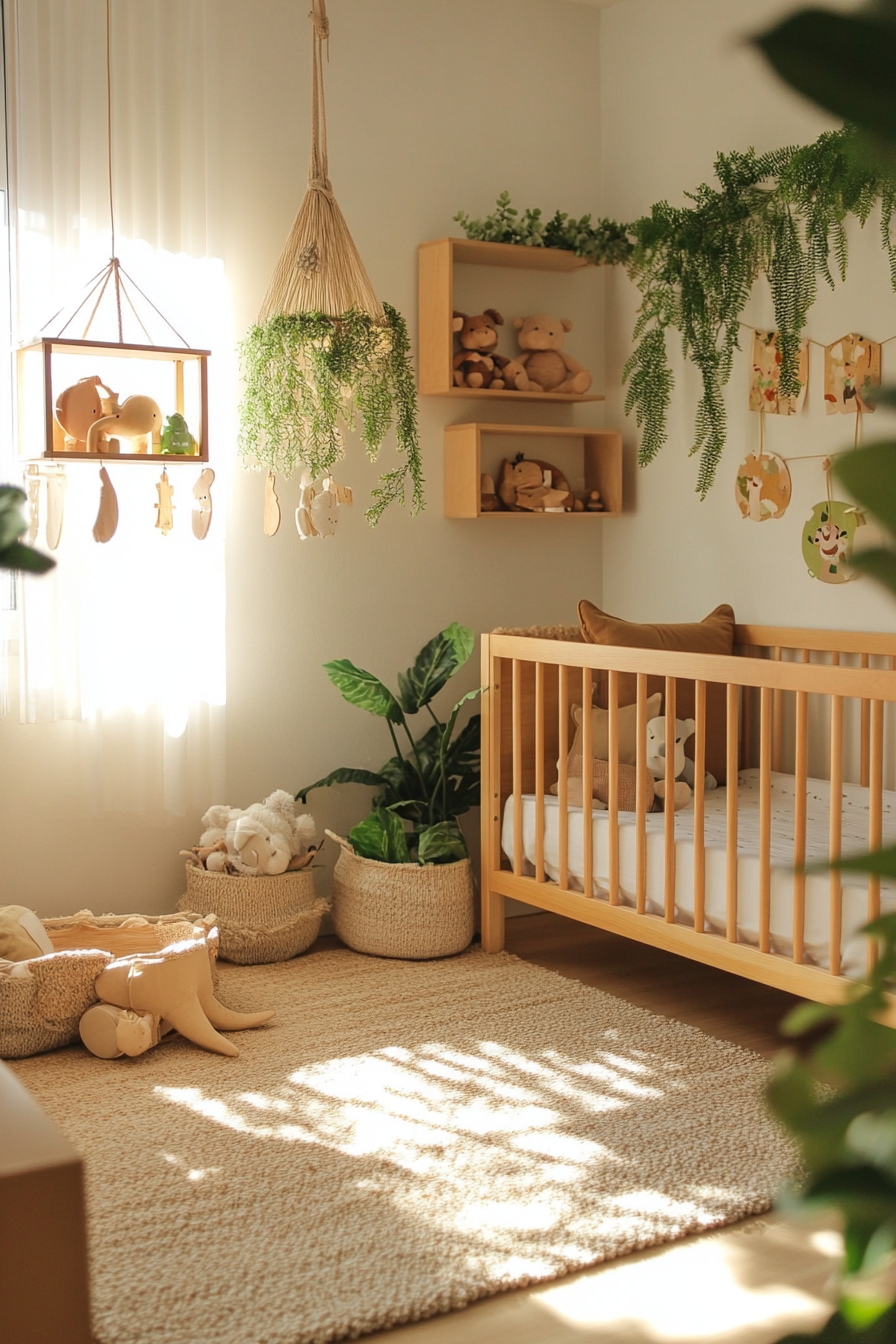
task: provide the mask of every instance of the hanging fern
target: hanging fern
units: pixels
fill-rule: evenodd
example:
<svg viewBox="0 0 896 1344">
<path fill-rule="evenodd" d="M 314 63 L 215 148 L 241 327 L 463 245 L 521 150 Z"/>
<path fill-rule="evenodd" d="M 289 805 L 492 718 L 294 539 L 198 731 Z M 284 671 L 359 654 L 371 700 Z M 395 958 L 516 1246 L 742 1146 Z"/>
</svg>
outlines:
<svg viewBox="0 0 896 1344">
<path fill-rule="evenodd" d="M 245 388 L 240 410 L 239 449 L 247 466 L 276 471 L 287 476 L 302 465 L 315 480 L 330 474 L 344 454 L 343 433 L 360 423 L 360 434 L 370 459 L 374 462 L 394 418 L 398 451 L 405 461 L 382 477 L 365 517 L 374 526 L 390 503 L 404 501 L 408 484 L 411 489 L 411 512 L 416 515 L 423 507 L 423 474 L 417 429 L 415 381 L 409 358 L 409 338 L 403 318 L 395 309 L 384 303 L 387 326 L 383 327 L 365 314 L 352 311 L 335 320 L 320 313 L 279 314 L 252 328 L 239 347 Z"/>
<path fill-rule="evenodd" d="M 727 427 L 724 396 L 738 346 L 740 323 L 755 282 L 764 273 L 769 280 L 782 359 L 779 384 L 781 395 L 798 395 L 801 335 L 821 280 L 831 287 L 846 276 L 848 260 L 846 220 L 854 215 L 863 227 L 877 204 L 880 209 L 880 234 L 896 291 L 896 181 L 877 170 L 857 147 L 855 130 L 848 126 L 805 146 L 791 146 L 760 155 L 751 150 L 718 155 L 714 167 L 718 188 L 703 183 L 681 208 L 659 201 L 647 215 L 627 226 L 603 219 L 593 228 L 588 215 L 578 222 L 560 214 L 543 226 L 539 210 L 527 210 L 520 220 L 506 191 L 499 197 L 496 212 L 481 222 L 455 215 L 471 238 L 567 248 L 600 264 L 623 264 L 642 295 L 632 353 L 624 368 L 623 381 L 628 382 L 626 413 L 634 413 L 642 435 L 638 458 L 642 466 L 652 461 L 665 443 L 673 377 L 667 353 L 667 336 L 671 329 L 680 335 L 684 354 L 700 371 L 702 386 L 690 453 L 699 455 L 697 490 L 703 498 L 713 484 L 725 443 Z"/>
</svg>

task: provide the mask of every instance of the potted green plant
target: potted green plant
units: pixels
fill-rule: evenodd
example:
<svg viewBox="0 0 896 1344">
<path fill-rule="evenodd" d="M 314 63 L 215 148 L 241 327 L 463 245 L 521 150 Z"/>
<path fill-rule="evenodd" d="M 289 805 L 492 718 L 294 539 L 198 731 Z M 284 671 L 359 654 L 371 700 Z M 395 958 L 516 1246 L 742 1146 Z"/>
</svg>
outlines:
<svg viewBox="0 0 896 1344">
<path fill-rule="evenodd" d="M 473 881 L 466 843 L 457 818 L 479 803 L 479 715 L 475 715 L 457 731 L 460 708 L 479 694 L 478 688 L 459 698 L 444 722 L 433 709 L 432 701 L 469 658 L 476 640 L 472 631 L 455 622 L 426 643 L 412 666 L 398 676 L 398 695 L 372 674 L 341 658 L 323 665 L 327 675 L 348 702 L 386 720 L 395 752 L 377 772 L 343 766 L 295 794 L 303 804 L 313 789 L 354 782 L 378 788 L 370 814 L 350 831 L 334 871 L 333 918 L 337 934 L 354 950 L 413 959 L 454 954 L 466 947 L 473 935 Z M 432 723 L 415 738 L 409 719 L 425 710 Z M 398 733 L 407 739 L 403 751 Z"/>
</svg>

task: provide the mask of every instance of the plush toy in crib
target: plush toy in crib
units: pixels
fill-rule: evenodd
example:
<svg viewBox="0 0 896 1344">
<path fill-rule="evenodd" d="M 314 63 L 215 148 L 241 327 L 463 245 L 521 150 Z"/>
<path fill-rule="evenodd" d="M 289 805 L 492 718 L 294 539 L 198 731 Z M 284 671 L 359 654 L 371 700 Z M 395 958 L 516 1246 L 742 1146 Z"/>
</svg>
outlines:
<svg viewBox="0 0 896 1344">
<path fill-rule="evenodd" d="M 313 818 L 307 813 L 297 815 L 295 801 L 287 791 L 277 790 L 264 800 L 245 809 L 216 805 L 210 808 L 201 820 L 204 828 L 198 847 L 182 853 L 191 861 L 211 871 L 242 874 L 246 876 L 275 875 L 307 866 L 316 852 L 314 845 L 316 830 Z"/>
<path fill-rule="evenodd" d="M 674 747 L 674 810 L 679 810 L 687 806 L 690 801 L 695 777 L 693 760 L 685 756 L 684 746 L 687 739 L 694 733 L 696 724 L 693 719 L 681 720 L 675 719 L 676 732 Z M 667 746 L 666 737 L 666 719 L 664 715 L 650 719 L 647 723 L 647 767 L 654 779 L 654 795 L 664 801 L 666 789 L 665 783 Z M 704 788 L 711 789 L 717 788 L 717 780 L 707 772 L 704 778 Z"/>
</svg>

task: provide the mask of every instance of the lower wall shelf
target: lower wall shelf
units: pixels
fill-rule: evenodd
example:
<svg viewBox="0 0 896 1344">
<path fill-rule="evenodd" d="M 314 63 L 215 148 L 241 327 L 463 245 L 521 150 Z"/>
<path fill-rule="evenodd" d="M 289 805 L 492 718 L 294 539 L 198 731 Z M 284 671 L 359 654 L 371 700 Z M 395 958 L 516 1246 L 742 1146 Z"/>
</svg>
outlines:
<svg viewBox="0 0 896 1344">
<path fill-rule="evenodd" d="M 444 516 L 451 518 L 556 518 L 571 519 L 616 517 L 622 514 L 622 439 L 619 431 L 548 426 L 470 423 L 446 426 L 444 441 Z M 504 511 L 481 513 L 480 508 L 480 483 L 483 436 L 512 436 L 518 438 L 571 440 L 570 447 L 577 441 L 582 444 L 585 491 L 598 490 L 604 505 L 603 511 L 560 514 Z M 538 456 L 536 443 L 532 450 L 532 457 Z"/>
</svg>

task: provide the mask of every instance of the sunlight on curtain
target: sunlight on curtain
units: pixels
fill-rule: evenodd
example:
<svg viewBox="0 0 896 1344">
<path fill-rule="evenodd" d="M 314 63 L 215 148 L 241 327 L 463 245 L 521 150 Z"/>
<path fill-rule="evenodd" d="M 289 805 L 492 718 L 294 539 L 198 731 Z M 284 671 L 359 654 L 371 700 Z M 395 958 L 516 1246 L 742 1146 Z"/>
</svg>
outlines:
<svg viewBox="0 0 896 1344">
<path fill-rule="evenodd" d="M 21 584 L 20 717 L 24 723 L 81 720 L 85 779 L 99 807 L 138 812 L 188 812 L 222 791 L 225 684 L 224 533 L 234 430 L 231 410 L 236 372 L 230 295 L 222 261 L 207 255 L 206 183 L 205 0 L 136 5 L 113 0 L 113 120 L 116 250 L 123 266 L 193 348 L 210 348 L 209 382 L 213 517 L 208 537 L 200 543 L 192 533 L 193 486 L 202 466 L 157 458 L 148 463 L 105 462 L 118 497 L 120 520 L 114 539 L 102 546 L 91 535 L 100 496 L 99 463 L 66 462 L 65 515 L 56 571 Z M 105 78 L 106 0 L 15 0 L 7 8 L 17 336 L 29 339 L 107 263 L 110 255 Z M 174 489 L 174 530 L 165 537 L 156 527 L 156 484 L 165 466 Z M 41 483 L 39 546 L 46 547 L 46 482 Z M 158 343 L 179 344 L 155 320 L 149 330 Z M 114 340 L 118 335 L 108 324 L 90 329 L 92 339 Z M 140 392 L 117 362 L 125 393 Z"/>
</svg>

